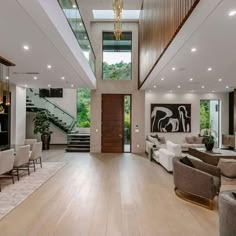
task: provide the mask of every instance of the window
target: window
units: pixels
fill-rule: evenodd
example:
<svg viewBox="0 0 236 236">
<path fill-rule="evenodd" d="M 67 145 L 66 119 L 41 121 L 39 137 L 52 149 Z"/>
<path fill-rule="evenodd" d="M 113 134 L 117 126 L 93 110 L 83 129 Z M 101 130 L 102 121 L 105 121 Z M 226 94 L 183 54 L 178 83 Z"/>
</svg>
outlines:
<svg viewBox="0 0 236 236">
<path fill-rule="evenodd" d="M 79 128 L 89 128 L 90 126 L 90 90 L 86 88 L 81 88 L 77 90 L 77 124 Z"/>
<path fill-rule="evenodd" d="M 132 33 L 130 32 L 123 32 L 120 41 L 116 41 L 114 37 L 114 33 L 112 32 L 103 32 L 103 79 L 106 80 L 131 80 L 132 78 Z"/>
<path fill-rule="evenodd" d="M 218 100 L 200 100 L 200 134 L 204 136 L 209 134 L 209 132 L 215 137 L 216 141 L 216 145 L 218 148 L 219 144 L 219 134 L 220 130 L 219 129 L 219 115 L 220 101 Z"/>
</svg>

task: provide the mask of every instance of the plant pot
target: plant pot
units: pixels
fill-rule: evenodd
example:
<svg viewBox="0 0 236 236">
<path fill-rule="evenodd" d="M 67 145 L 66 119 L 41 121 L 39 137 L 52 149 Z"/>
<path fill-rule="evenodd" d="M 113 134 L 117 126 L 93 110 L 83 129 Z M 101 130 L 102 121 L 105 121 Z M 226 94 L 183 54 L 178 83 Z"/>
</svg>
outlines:
<svg viewBox="0 0 236 236">
<path fill-rule="evenodd" d="M 43 150 L 49 150 L 50 149 L 50 145 L 51 135 L 49 134 L 42 134 L 41 137 L 42 142 L 43 146 Z"/>
<path fill-rule="evenodd" d="M 210 152 L 212 151 L 214 147 L 214 143 L 205 143 L 206 150 Z"/>
</svg>

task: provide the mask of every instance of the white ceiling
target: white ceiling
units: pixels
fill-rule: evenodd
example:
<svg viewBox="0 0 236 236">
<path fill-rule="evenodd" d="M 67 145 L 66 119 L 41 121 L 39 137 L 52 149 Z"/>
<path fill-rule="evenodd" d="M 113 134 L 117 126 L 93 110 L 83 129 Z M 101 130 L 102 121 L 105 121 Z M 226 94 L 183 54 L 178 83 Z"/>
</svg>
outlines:
<svg viewBox="0 0 236 236">
<path fill-rule="evenodd" d="M 74 65 L 68 60 L 69 56 L 72 58 L 72 52 L 70 52 L 66 44 L 59 35 L 56 40 L 61 43 L 61 48 L 67 50 L 67 54 L 60 51 L 58 46 L 40 26 L 35 21 L 19 3 L 24 4 L 36 3 L 38 1 L 10 0 L 0 2 L 0 28 L 1 36 L 0 55 L 15 63 L 16 67 L 11 67 L 11 82 L 23 86 L 28 85 L 28 87 L 46 87 L 50 84 L 53 87 L 71 88 L 72 83 L 76 87 L 89 87 L 93 88 L 93 84 L 86 78 L 85 74 L 80 74 L 76 68 L 80 68 L 79 62 L 74 60 Z M 53 33 L 52 27 L 54 27 L 51 21 L 40 12 L 38 12 L 44 20 L 44 25 Z M 38 72 L 38 80 L 34 80 L 33 75 L 15 75 L 14 72 L 20 73 L 31 72 Z M 30 50 L 26 51 L 23 48 L 23 45 L 29 45 Z M 48 64 L 52 65 L 52 69 L 48 71 L 47 66 Z M 73 32 L 69 33 L 74 37 Z M 65 77 L 65 80 L 62 80 L 61 77 Z M 63 14 L 63 19 L 65 22 L 65 18 Z M 82 60 L 87 61 L 83 57 Z M 68 28 L 70 30 L 69 25 Z"/>
<path fill-rule="evenodd" d="M 194 13 L 189 20 L 189 24 L 194 25 L 194 21 L 204 11 L 203 8 L 209 8 L 208 14 L 196 28 L 183 44 L 175 52 L 163 66 L 161 69 L 156 68 L 152 74 L 150 79 L 143 85 L 143 89 L 147 89 L 165 91 L 184 92 L 228 92 L 236 88 L 236 15 L 229 17 L 228 13 L 233 10 L 236 10 L 236 0 L 225 0 L 219 1 L 215 0 L 205 0 L 200 2 Z M 178 37 L 186 33 L 186 29 L 190 29 L 187 24 L 179 33 Z M 196 52 L 191 52 L 191 48 L 197 48 Z M 207 71 L 210 66 L 213 71 Z M 175 72 L 171 69 L 175 67 Z M 220 83 L 219 79 L 223 79 Z M 229 89 L 225 87 L 229 85 Z M 169 50 L 174 51 L 173 48 Z M 189 80 L 193 77 L 192 81 Z M 213 6 L 213 1 L 215 5 Z"/>
</svg>

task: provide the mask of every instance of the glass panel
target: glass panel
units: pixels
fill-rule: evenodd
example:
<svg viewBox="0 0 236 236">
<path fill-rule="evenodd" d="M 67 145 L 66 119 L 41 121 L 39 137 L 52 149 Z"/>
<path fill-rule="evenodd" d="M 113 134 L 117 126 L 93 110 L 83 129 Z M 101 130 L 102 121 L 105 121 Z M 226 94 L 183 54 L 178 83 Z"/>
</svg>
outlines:
<svg viewBox="0 0 236 236">
<path fill-rule="evenodd" d="M 71 1 L 65 0 L 58 0 L 59 3 L 61 7 L 76 38 L 85 56 L 88 61 L 93 72 L 95 73 L 95 55 L 94 53 L 84 24 L 76 1 L 74 0 L 69 0 Z"/>
<path fill-rule="evenodd" d="M 121 40 L 117 41 L 115 40 L 113 32 L 103 32 L 103 79 L 106 80 L 131 80 L 132 78 L 132 33 L 130 32 L 123 32 L 121 36 Z"/>
<path fill-rule="evenodd" d="M 90 126 L 90 96 L 90 89 L 85 88 L 81 88 L 77 90 L 77 124 L 79 128 L 89 128 Z"/>
<path fill-rule="evenodd" d="M 203 135 L 207 135 L 210 132 L 215 138 L 215 146 L 218 147 L 219 147 L 219 112 L 220 104 L 219 100 L 201 100 L 200 103 L 200 135 L 205 136 Z"/>
<path fill-rule="evenodd" d="M 131 152 L 131 96 L 129 95 L 125 95 L 124 98 L 124 152 Z"/>
</svg>

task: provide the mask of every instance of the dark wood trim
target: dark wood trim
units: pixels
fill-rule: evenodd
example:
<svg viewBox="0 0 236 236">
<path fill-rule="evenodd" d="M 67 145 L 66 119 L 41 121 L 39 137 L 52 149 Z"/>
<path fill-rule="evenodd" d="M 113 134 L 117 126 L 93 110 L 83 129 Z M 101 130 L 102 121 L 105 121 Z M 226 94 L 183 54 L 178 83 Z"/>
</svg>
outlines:
<svg viewBox="0 0 236 236">
<path fill-rule="evenodd" d="M 180 25 L 178 27 L 174 34 L 158 58 L 145 78 L 141 83 L 140 80 L 140 71 L 139 74 L 138 85 L 138 89 L 140 89 L 145 82 L 156 66 L 157 64 L 160 60 L 170 45 L 173 41 L 176 36 L 179 32 L 189 17 L 192 13 L 195 8 L 200 1 L 201 0 L 195 0 L 194 4 L 192 6 L 185 17 L 184 18 Z M 139 58 L 140 56 L 140 33 L 139 35 Z M 140 67 L 140 60 L 139 62 L 139 69 Z M 142 4 L 142 9 L 140 10 L 143 10 L 143 6 Z"/>
<path fill-rule="evenodd" d="M 0 57 L 0 63 L 4 65 L 9 67 L 10 66 L 16 66 L 14 63 L 1 56 Z"/>
</svg>

